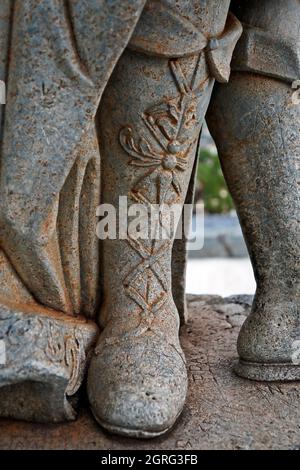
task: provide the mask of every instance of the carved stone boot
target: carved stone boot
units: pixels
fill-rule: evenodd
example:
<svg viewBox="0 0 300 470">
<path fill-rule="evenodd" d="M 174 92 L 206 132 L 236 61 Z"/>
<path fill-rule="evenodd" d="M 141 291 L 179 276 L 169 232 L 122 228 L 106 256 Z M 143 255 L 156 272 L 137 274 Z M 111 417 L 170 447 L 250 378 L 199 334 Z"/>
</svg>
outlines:
<svg viewBox="0 0 300 470">
<path fill-rule="evenodd" d="M 217 87 L 210 106 L 208 123 L 218 147 L 226 180 L 235 202 L 252 262 L 257 285 L 252 311 L 242 327 L 238 340 L 238 352 L 241 359 L 235 370 L 241 376 L 258 380 L 300 380 L 300 195 L 299 191 L 300 175 L 299 159 L 300 151 L 300 101 L 296 86 L 300 74 L 298 37 L 300 16 L 300 5 L 292 0 L 287 2 L 279 0 L 276 4 L 276 15 L 269 1 L 251 1 L 245 6 L 240 2 L 239 18 L 247 25 L 235 52 L 233 68 L 241 73 L 233 73 L 229 84 Z M 261 51 L 260 55 L 255 55 L 255 51 Z"/>
<path fill-rule="evenodd" d="M 128 197 L 129 215 L 137 203 L 148 212 L 156 204 L 160 209 L 157 225 L 164 233 L 167 219 L 166 210 L 176 204 L 181 208 L 184 202 L 194 164 L 199 133 L 209 100 L 214 80 L 209 65 L 208 56 L 216 74 L 228 73 L 231 53 L 235 42 L 240 33 L 240 25 L 231 19 L 225 52 L 220 48 L 216 55 L 209 53 L 208 39 L 182 16 L 178 5 L 169 11 L 165 2 L 149 2 L 131 41 L 113 73 L 100 105 L 99 128 L 100 151 L 103 161 L 102 202 L 119 208 L 119 195 Z M 89 369 L 88 391 L 91 407 L 97 421 L 110 432 L 137 437 L 153 437 L 164 433 L 173 425 L 183 408 L 187 390 L 187 376 L 184 356 L 178 338 L 179 318 L 172 294 L 171 261 L 174 234 L 161 239 L 133 237 L 129 224 L 125 239 L 106 239 L 103 244 L 103 303 L 101 315 L 103 330 Z M 219 35 L 223 31 L 228 5 L 219 9 L 221 18 L 215 18 L 215 34 Z M 158 20 L 165 16 L 172 20 L 164 29 Z M 174 40 L 175 25 L 181 33 L 181 41 Z M 192 8 L 190 4 L 186 17 L 193 19 Z M 208 21 L 204 14 L 201 18 L 196 17 L 195 21 Z M 157 17 L 153 12 L 153 7 L 158 8 Z M 162 49 L 156 41 L 161 37 Z M 143 220 L 150 221 L 148 213 Z M 189 50 L 185 43 L 189 39 Z"/>
</svg>

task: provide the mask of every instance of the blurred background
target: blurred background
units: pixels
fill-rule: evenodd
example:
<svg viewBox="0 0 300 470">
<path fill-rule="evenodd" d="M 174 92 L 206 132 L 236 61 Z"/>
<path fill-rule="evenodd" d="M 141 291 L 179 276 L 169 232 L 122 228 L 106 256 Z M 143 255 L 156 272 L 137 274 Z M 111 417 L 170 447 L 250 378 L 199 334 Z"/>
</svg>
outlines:
<svg viewBox="0 0 300 470">
<path fill-rule="evenodd" d="M 195 199 L 195 203 L 203 201 L 205 210 L 204 223 L 204 247 L 200 250 L 189 251 L 189 258 L 187 268 L 186 292 L 194 294 L 214 294 L 225 296 L 236 294 L 254 294 L 256 286 L 250 261 L 232 199 L 230 195 L 221 170 L 216 147 L 205 124 L 202 133 Z M 195 227 L 195 219 L 192 223 Z"/>
</svg>

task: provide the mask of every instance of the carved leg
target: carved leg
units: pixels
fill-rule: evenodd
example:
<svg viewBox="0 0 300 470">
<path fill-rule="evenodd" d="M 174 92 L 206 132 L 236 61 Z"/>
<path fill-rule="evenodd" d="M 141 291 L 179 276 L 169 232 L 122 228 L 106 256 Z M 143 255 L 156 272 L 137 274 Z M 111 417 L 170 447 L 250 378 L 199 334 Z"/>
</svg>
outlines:
<svg viewBox="0 0 300 470">
<path fill-rule="evenodd" d="M 230 84 L 217 87 L 210 107 L 208 123 L 218 147 L 225 177 L 235 202 L 251 258 L 257 283 L 257 289 L 251 313 L 242 327 L 238 340 L 239 364 L 236 368 L 237 374 L 251 379 L 262 380 L 300 380 L 300 368 L 298 359 L 300 334 L 300 253 L 299 220 L 300 212 L 299 189 L 300 178 L 299 169 L 300 141 L 299 137 L 300 107 L 293 99 L 294 90 L 288 83 L 270 78 L 246 73 L 236 73 L 231 76 Z"/>
<path fill-rule="evenodd" d="M 153 9 L 160 2 L 150 2 L 129 47 L 120 60 L 111 78 L 100 106 L 99 130 L 101 155 L 103 160 L 103 201 L 118 208 L 120 195 L 128 197 L 129 208 L 135 203 L 142 204 L 146 210 L 156 203 L 162 208 L 176 203 L 181 206 L 184 202 L 193 167 L 199 133 L 207 107 L 214 81 L 208 67 L 206 51 L 202 50 L 207 42 L 200 30 L 194 44 L 190 43 L 189 53 L 195 45 L 200 49 L 198 53 L 184 57 L 187 21 L 175 10 L 187 8 L 187 18 L 193 16 L 192 2 L 186 8 L 186 2 L 177 2 L 165 24 L 175 26 L 170 20 L 181 22 L 178 26 L 183 44 L 164 41 L 165 46 L 160 55 L 157 39 L 162 34 L 174 33 L 157 25 Z M 178 339 L 179 318 L 172 294 L 171 270 L 173 237 L 162 240 L 132 238 L 129 230 L 127 240 L 104 240 L 104 295 L 101 318 L 104 328 L 89 369 L 88 390 L 91 407 L 98 422 L 111 432 L 138 437 L 152 437 L 162 434 L 173 425 L 184 405 L 187 388 L 185 361 Z M 216 27 L 216 34 L 223 30 L 228 5 L 223 4 L 225 12 Z M 140 36 L 149 25 L 150 40 L 142 40 Z M 166 220 L 163 210 L 159 222 L 163 227 Z M 158 18 L 168 15 L 168 11 L 158 11 Z"/>
<path fill-rule="evenodd" d="M 146 437 L 160 434 L 170 427 L 182 409 L 185 399 L 187 382 L 184 356 L 178 340 L 179 319 L 171 291 L 171 262 L 172 240 L 137 240 L 129 236 L 127 240 L 105 240 L 104 245 L 104 304 L 102 310 L 102 322 L 105 327 L 89 370 L 89 396 L 93 412 L 100 423 L 110 430 L 126 434 Z M 179 60 L 158 59 L 128 51 L 123 56 L 114 73 L 101 104 L 100 127 L 101 154 L 103 159 L 103 201 L 118 207 L 118 195 L 128 196 L 128 205 L 138 203 L 150 208 L 152 204 L 183 204 L 193 164 L 198 135 L 211 90 L 211 80 L 202 80 L 193 84 L 193 78 L 198 62 L 196 56 L 184 64 Z M 136 77 L 133 86 L 131 77 Z"/>
</svg>

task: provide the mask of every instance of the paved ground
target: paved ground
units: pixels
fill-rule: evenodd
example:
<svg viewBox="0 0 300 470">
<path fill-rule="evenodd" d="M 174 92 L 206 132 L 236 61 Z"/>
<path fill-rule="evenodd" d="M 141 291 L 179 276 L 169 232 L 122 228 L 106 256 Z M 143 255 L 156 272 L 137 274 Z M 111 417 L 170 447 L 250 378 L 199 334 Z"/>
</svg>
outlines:
<svg viewBox="0 0 300 470">
<path fill-rule="evenodd" d="M 190 384 L 188 400 L 184 412 L 173 430 L 166 436 L 151 440 L 141 441 L 110 436 L 102 431 L 96 424 L 86 408 L 81 409 L 77 422 L 58 425 L 42 425 L 0 420 L 0 449 L 135 449 L 189 449 L 300 449 L 300 384 L 295 383 L 285 384 L 276 383 L 270 384 L 252 382 L 236 377 L 232 371 L 232 366 L 236 360 L 235 342 L 239 327 L 249 309 L 249 297 L 225 299 L 216 296 L 207 297 L 189 297 L 190 320 L 188 324 L 182 328 L 181 339 L 187 358 Z"/>
</svg>

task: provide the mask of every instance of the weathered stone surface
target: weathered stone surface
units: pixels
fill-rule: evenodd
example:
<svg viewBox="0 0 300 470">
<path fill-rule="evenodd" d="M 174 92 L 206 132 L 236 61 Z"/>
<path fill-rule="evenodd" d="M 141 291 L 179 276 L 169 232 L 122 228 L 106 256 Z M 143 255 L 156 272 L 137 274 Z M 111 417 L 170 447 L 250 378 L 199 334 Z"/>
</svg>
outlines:
<svg viewBox="0 0 300 470">
<path fill-rule="evenodd" d="M 296 0 L 276 0 L 276 2 L 269 0 L 233 0 L 232 6 L 238 17 L 243 23 L 244 27 L 243 34 L 235 50 L 232 63 L 233 69 L 237 71 L 257 73 L 258 74 L 276 78 L 290 83 L 299 79 L 300 61 L 299 34 L 299 2 Z"/>
<path fill-rule="evenodd" d="M 0 109 L 0 304 L 0 337 L 6 348 L 7 362 L 0 366 L 0 414 L 40 421 L 55 421 L 74 418 L 74 411 L 67 398 L 74 395 L 81 383 L 88 362 L 87 357 L 98 330 L 95 324 L 86 322 L 84 317 L 95 319 L 99 309 L 99 241 L 96 235 L 96 209 L 100 202 L 100 157 L 95 125 L 95 117 L 103 91 L 114 67 L 129 40 L 146 0 L 90 0 L 86 1 L 68 0 L 2 0 L 0 8 L 0 80 L 5 81 L 7 88 L 6 105 Z M 75 318 L 70 315 L 82 315 Z"/>
<path fill-rule="evenodd" d="M 199 134 L 215 80 L 225 83 L 229 77 L 232 52 L 242 31 L 241 23 L 228 11 L 231 1 L 167 0 L 88 0 L 33 0 L 15 1 L 4 1 L 0 11 L 0 73 L 7 84 L 7 103 L 1 116 L 0 235 L 2 350 L 8 339 L 9 369 L 2 374 L 2 414 L 40 420 L 70 418 L 72 414 L 63 407 L 65 395 L 73 395 L 79 386 L 86 361 L 86 347 L 80 347 L 81 328 L 69 328 L 67 315 L 80 315 L 95 319 L 99 308 L 100 283 L 103 291 L 101 324 L 104 328 L 91 363 L 88 384 L 89 397 L 93 412 L 100 423 L 108 429 L 124 434 L 147 437 L 163 433 L 172 425 L 183 407 L 186 391 L 186 373 L 183 354 L 178 339 L 179 319 L 172 292 L 176 292 L 175 300 L 183 312 L 183 280 L 184 250 L 179 251 L 172 285 L 172 237 L 148 240 L 132 238 L 129 228 L 126 240 L 112 238 L 104 241 L 100 264 L 99 242 L 96 236 L 96 208 L 99 202 L 112 204 L 117 209 L 119 195 L 127 195 L 130 207 L 137 202 L 147 209 L 156 203 L 160 210 L 157 226 L 165 231 L 165 209 L 175 203 L 182 207 L 188 191 L 192 194 L 191 180 Z M 250 317 L 243 325 L 238 343 L 241 360 L 238 371 L 242 375 L 263 379 L 300 379 L 300 366 L 292 364 L 293 343 L 299 343 L 299 108 L 291 81 L 299 76 L 299 2 L 278 0 L 275 17 L 269 0 L 246 3 L 243 16 L 248 62 L 239 68 L 228 86 L 216 90 L 210 122 L 218 141 L 225 175 L 236 203 L 255 271 L 258 287 Z M 231 329 L 241 324 L 244 303 L 226 305 L 216 298 L 215 309 Z M 37 384 L 48 383 L 55 393 L 61 392 L 60 407 Z M 66 321 L 61 323 L 48 311 L 50 322 L 43 320 L 44 307 L 65 313 Z M 60 365 L 47 362 L 49 349 Z M 280 55 L 278 74 L 274 74 L 274 59 Z M 28 393 L 32 402 L 27 407 L 24 398 Z M 20 337 L 25 340 L 18 357 Z M 97 131 L 95 119 L 97 112 L 100 121 Z M 77 365 L 73 381 L 73 359 Z M 33 307 L 34 298 L 42 307 Z"/>
<path fill-rule="evenodd" d="M 238 15 L 246 25 L 241 41 L 249 45 L 244 53 L 237 47 L 236 55 L 248 63 L 239 68 L 234 61 L 230 83 L 216 87 L 208 113 L 207 121 L 219 151 L 225 178 L 235 203 L 253 266 L 257 287 L 251 314 L 243 326 L 238 341 L 238 349 L 241 360 L 236 372 L 245 377 L 264 380 L 300 380 L 300 368 L 297 350 L 300 339 L 300 190 L 300 168 L 299 164 L 300 146 L 300 109 L 299 100 L 295 98 L 294 78 L 300 76 L 300 45 L 299 38 L 300 2 L 277 0 L 275 11 L 270 0 L 258 1 L 236 1 Z"/>
<path fill-rule="evenodd" d="M 166 431 L 173 424 L 184 404 L 187 386 L 185 362 L 178 338 L 179 319 L 175 301 L 184 310 L 183 267 L 185 263 L 184 248 L 172 250 L 175 231 L 166 237 L 136 240 L 128 230 L 125 238 L 104 239 L 101 249 L 101 267 L 99 244 L 96 234 L 96 210 L 99 203 L 110 203 L 117 210 L 120 196 L 126 195 L 130 206 L 138 202 L 147 210 L 159 205 L 158 227 L 164 232 L 165 210 L 175 204 L 181 208 L 187 198 L 192 198 L 191 176 L 195 174 L 195 157 L 201 128 L 215 80 L 228 81 L 232 52 L 242 31 L 241 24 L 229 11 L 230 1 L 211 0 L 208 6 L 197 1 L 93 0 L 86 2 L 75 0 L 26 0 L 18 2 L 7 0 L 1 10 L 0 73 L 7 83 L 7 102 L 0 118 L 1 136 L 0 209 L 0 252 L 1 274 L 0 305 L 5 319 L 1 326 L 3 341 L 14 331 L 11 325 L 23 318 L 26 343 L 20 349 L 28 361 L 20 368 L 17 357 L 8 349 L 10 363 L 1 373 L 2 414 L 41 421 L 62 419 L 63 413 L 52 396 L 48 397 L 36 383 L 47 383 L 60 390 L 59 380 L 66 370 L 52 371 L 52 366 L 42 354 L 48 351 L 47 342 L 54 342 L 68 324 L 56 328 L 54 319 L 46 328 L 38 314 L 46 308 L 70 315 L 79 315 L 95 319 L 99 311 L 101 283 L 102 291 L 100 322 L 104 328 L 90 365 L 88 388 L 92 409 L 98 420 L 109 429 L 133 435 L 155 435 Z M 61 347 L 53 345 L 54 355 L 68 356 L 69 349 L 60 338 Z M 78 330 L 70 330 L 66 345 L 80 343 Z M 172 254 L 178 263 L 172 284 Z M 18 344 L 21 329 L 12 335 L 13 344 Z M 79 350 L 80 369 L 88 363 Z M 25 394 L 32 400 L 20 406 Z M 69 392 L 66 378 L 61 391 Z M 38 348 L 30 354 L 29 349 L 31 342 Z M 36 330 L 41 343 L 35 343 Z M 162 35 L 157 43 L 156 33 Z"/>
<path fill-rule="evenodd" d="M 249 297 L 245 301 L 240 296 L 235 300 L 228 300 L 215 296 L 194 296 L 189 298 L 189 323 L 181 329 L 181 342 L 187 359 L 189 378 L 189 390 L 187 402 L 182 415 L 175 426 L 167 435 L 154 439 L 143 441 L 112 436 L 102 431 L 93 419 L 90 412 L 84 408 L 80 411 L 77 421 L 62 425 L 43 425 L 4 420 L 0 420 L 0 449 L 6 449 L 133 449 L 188 449 L 298 449 L 300 444 L 299 417 L 300 384 L 294 383 L 269 383 L 249 381 L 236 376 L 232 369 L 237 360 L 236 339 L 239 329 L 236 325 L 237 316 L 242 321 L 249 311 Z"/>
<path fill-rule="evenodd" d="M 105 294 L 100 316 L 104 330 L 101 334 L 89 369 L 88 380 L 88 394 L 93 413 L 102 426 L 117 433 L 138 437 L 149 437 L 164 433 L 171 427 L 183 408 L 187 389 L 185 361 L 178 339 L 179 316 L 172 293 L 182 296 L 182 288 L 177 290 L 182 275 L 181 262 L 172 281 L 172 265 L 173 245 L 176 229 L 167 227 L 168 213 L 175 205 L 181 209 L 186 199 L 190 181 L 195 171 L 195 160 L 200 131 L 209 102 L 215 78 L 221 81 L 228 79 L 229 67 L 233 48 L 241 33 L 241 25 L 231 14 L 227 17 L 229 2 L 211 1 L 207 8 L 198 9 L 198 0 L 173 2 L 148 0 L 128 47 L 116 65 L 102 98 L 99 111 L 99 138 L 103 177 L 102 192 L 103 202 L 118 208 L 120 194 L 126 195 L 129 211 L 142 206 L 146 220 L 151 222 L 152 235 L 137 238 L 129 227 L 127 239 L 103 239 L 103 282 Z M 159 53 L 149 25 L 149 14 L 159 30 L 171 38 L 177 35 L 176 54 L 165 42 Z M 199 39 L 196 52 L 187 47 L 184 39 L 186 32 L 183 25 L 198 32 Z M 156 223 L 151 216 L 151 210 L 160 207 Z M 219 38 L 214 42 L 203 34 L 204 28 L 209 38 Z"/>
<path fill-rule="evenodd" d="M 2 346 L 2 351 L 0 367 L 0 416 L 13 417 L 30 421 L 47 422 L 54 422 L 75 419 L 76 415 L 74 396 L 81 386 L 89 361 L 90 354 L 98 336 L 98 329 L 95 323 L 87 320 L 83 317 L 68 317 L 62 314 L 43 308 L 36 304 L 1 304 L 0 309 L 0 339 Z"/>
<path fill-rule="evenodd" d="M 95 117 L 103 91 L 117 61 L 127 44 L 146 0 L 87 0 L 27 0 L 21 1 L 5 0 L 0 6 L 0 80 L 5 80 L 7 87 L 6 105 L 0 109 L 1 164 L 0 185 L 0 244 L 14 270 L 24 285 L 42 305 L 69 314 L 75 313 L 95 318 L 99 303 L 99 241 L 96 236 L 96 209 L 100 202 L 100 157 L 95 125 Z"/>
</svg>

